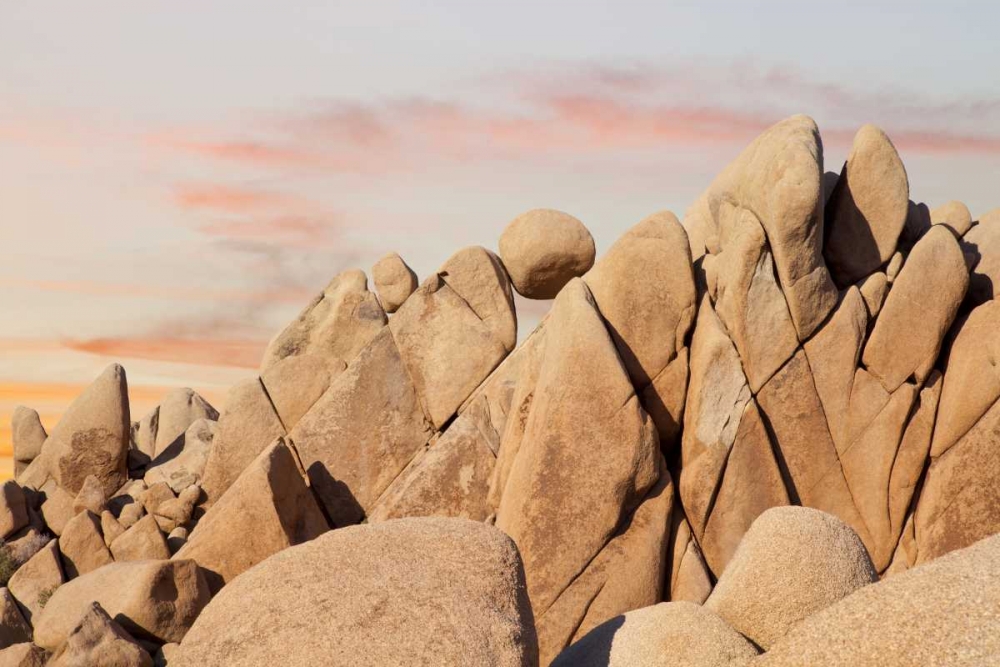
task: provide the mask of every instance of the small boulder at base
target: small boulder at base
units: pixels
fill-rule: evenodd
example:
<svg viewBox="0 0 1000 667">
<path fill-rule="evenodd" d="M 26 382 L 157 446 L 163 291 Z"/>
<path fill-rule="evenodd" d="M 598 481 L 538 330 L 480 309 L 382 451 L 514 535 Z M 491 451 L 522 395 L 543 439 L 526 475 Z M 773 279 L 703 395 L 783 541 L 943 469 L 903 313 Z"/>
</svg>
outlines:
<svg viewBox="0 0 1000 667">
<path fill-rule="evenodd" d="M 172 659 L 169 667 L 218 667 L 234 665 L 281 665 L 285 667 L 367 665 L 460 665 L 526 667 L 537 665 L 536 638 L 520 560 L 514 543 L 500 531 L 485 524 L 461 519 L 425 518 L 396 520 L 335 530 L 313 541 L 278 553 L 229 583 L 204 610 Z"/>
<path fill-rule="evenodd" d="M 766 650 L 799 621 L 825 608 L 879 578 L 859 537 L 849 526 L 832 515 L 811 508 L 787 506 L 766 510 L 750 527 L 705 604 L 706 608 L 716 613 L 755 644 Z"/>
<path fill-rule="evenodd" d="M 107 612 L 97 603 L 93 601 L 63 644 L 57 649 L 48 663 L 47 667 L 77 667 L 85 665 L 112 667 L 153 667 L 153 662 L 149 654 L 116 622 L 108 616 Z"/>
<path fill-rule="evenodd" d="M 500 255 L 515 288 L 522 296 L 535 299 L 552 299 L 573 278 L 582 276 L 593 266 L 595 258 L 595 245 L 591 234 L 579 220 L 564 212 L 548 209 L 535 209 L 522 214 L 509 223 L 499 241 Z"/>
<path fill-rule="evenodd" d="M 34 625 L 34 642 L 47 650 L 56 650 L 73 631 L 92 603 L 96 602 L 130 634 L 138 640 L 148 640 L 156 643 L 179 642 L 210 599 L 210 593 L 203 574 L 193 561 L 160 561 L 113 563 L 60 586 L 36 615 Z"/>
<path fill-rule="evenodd" d="M 384 310 L 388 313 L 394 313 L 418 286 L 417 276 L 397 253 L 391 252 L 382 257 L 372 268 L 372 279 L 378 296 Z"/>
<path fill-rule="evenodd" d="M 25 642 L 13 645 L 7 648 L 0 650 L 0 667 L 42 667 L 46 664 L 47 658 L 47 654 L 44 650 L 33 644 Z"/>
<path fill-rule="evenodd" d="M 650 667 L 656 665 L 683 665 L 687 667 L 736 667 L 747 664 L 759 654 L 753 645 L 715 614 L 692 602 L 666 602 L 626 613 L 603 623 L 563 651 L 552 664 L 552 667 Z"/>
</svg>

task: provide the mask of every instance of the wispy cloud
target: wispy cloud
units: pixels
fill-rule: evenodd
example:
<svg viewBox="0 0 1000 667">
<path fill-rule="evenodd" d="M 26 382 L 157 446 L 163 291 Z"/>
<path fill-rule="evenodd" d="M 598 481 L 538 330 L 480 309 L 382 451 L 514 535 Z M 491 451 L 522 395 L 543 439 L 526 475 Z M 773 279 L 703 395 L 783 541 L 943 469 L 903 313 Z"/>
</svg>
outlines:
<svg viewBox="0 0 1000 667">
<path fill-rule="evenodd" d="M 258 366 L 266 344 L 266 340 L 251 340 L 200 338 L 196 339 L 161 337 L 123 337 L 80 340 L 67 339 L 63 341 L 64 347 L 116 359 L 132 358 L 183 363 L 254 368 Z"/>
</svg>

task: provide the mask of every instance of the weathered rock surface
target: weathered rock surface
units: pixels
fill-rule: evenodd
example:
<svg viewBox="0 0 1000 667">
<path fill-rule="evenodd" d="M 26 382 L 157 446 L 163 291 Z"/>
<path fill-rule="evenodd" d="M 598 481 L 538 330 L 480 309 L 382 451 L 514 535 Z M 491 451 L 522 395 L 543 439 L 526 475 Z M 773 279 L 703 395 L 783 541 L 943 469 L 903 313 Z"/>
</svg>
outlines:
<svg viewBox="0 0 1000 667">
<path fill-rule="evenodd" d="M 372 268 L 372 279 L 380 302 L 386 313 L 394 313 L 416 289 L 418 283 L 417 276 L 397 253 L 389 253 L 378 260 Z"/>
<path fill-rule="evenodd" d="M 537 663 L 536 639 L 520 559 L 512 540 L 487 525 L 458 519 L 425 518 L 390 521 L 375 525 L 344 528 L 275 555 L 230 583 L 204 610 L 180 646 L 169 667 L 210 667 L 235 664 L 330 665 L 464 664 L 527 667 Z"/>
<path fill-rule="evenodd" d="M 264 559 L 286 548 L 315 538 L 328 529 L 328 524 L 297 466 L 292 452 L 282 440 L 278 440 L 258 456 L 226 493 L 203 517 L 184 545 L 172 558 L 177 562 L 194 561 L 203 570 L 213 593 L 238 575 Z"/>
<path fill-rule="evenodd" d="M 930 211 L 931 220 L 932 224 L 943 224 L 948 226 L 957 234 L 961 236 L 968 232 L 972 225 L 972 217 L 966 205 L 959 201 L 953 200 Z"/>
<path fill-rule="evenodd" d="M 518 293 L 528 298 L 539 299 L 553 299 L 564 286 L 573 278 L 582 276 L 593 266 L 596 252 L 594 242 L 590 233 L 580 221 L 567 213 L 550 209 L 534 209 L 520 215 L 508 224 L 499 240 L 500 256 Z"/>
<path fill-rule="evenodd" d="M 30 643 L 19 643 L 4 649 L 0 649 L 0 667 L 43 667 L 47 659 L 47 654 L 44 650 Z"/>
<path fill-rule="evenodd" d="M 92 603 L 96 602 L 134 638 L 159 643 L 180 641 L 210 598 L 208 586 L 202 573 L 195 563 L 189 560 L 139 561 L 110 564 L 58 587 L 34 619 L 34 642 L 45 649 L 55 650 L 68 638 Z"/>
<path fill-rule="evenodd" d="M 191 485 L 199 482 L 203 475 L 212 450 L 213 443 L 218 433 L 218 422 L 203 419 L 198 419 L 190 425 L 181 439 L 166 449 L 152 461 L 143 479 L 149 487 L 164 482 L 176 493 Z"/>
<path fill-rule="evenodd" d="M 702 606 L 689 602 L 669 602 L 636 610 L 614 618 L 599 626 L 561 653 L 553 663 L 553 667 L 637 667 L 673 664 L 695 667 L 736 667 L 747 664 L 759 654 L 753 645 L 716 615 Z"/>
<path fill-rule="evenodd" d="M 786 665 L 826 665 L 831 667 L 889 663 L 902 667 L 933 665 L 948 667 L 994 664 L 1000 659 L 1000 635 L 997 631 L 1000 590 L 996 585 L 1000 570 L 1000 537 L 995 536 L 922 566 L 860 589 L 837 603 L 807 618 L 777 642 L 755 663 L 771 667 Z"/>
<path fill-rule="evenodd" d="M 63 644 L 56 650 L 47 664 L 51 667 L 76 667 L 84 665 L 99 665 L 109 667 L 153 667 L 152 658 L 120 625 L 108 616 L 98 603 L 94 602 L 89 606 L 76 627 L 70 633 Z"/>
<path fill-rule="evenodd" d="M 859 588 L 877 580 L 878 576 L 861 541 L 851 528 L 829 514 L 803 507 L 779 507 L 764 512 L 750 528 L 705 604 L 706 608 L 714 612 L 765 651 L 802 620 L 845 597 Z"/>
<path fill-rule="evenodd" d="M 11 440 L 15 465 L 15 475 L 19 475 L 40 453 L 47 436 L 46 432 L 41 422 L 37 411 L 23 406 L 16 406 L 11 418 Z"/>
<path fill-rule="evenodd" d="M 65 578 L 57 541 L 53 540 L 42 548 L 15 572 L 8 582 L 8 590 L 17 602 L 22 613 L 27 621 L 32 622 L 32 618 L 44 607 L 45 600 L 60 586 L 64 583 Z"/>
<path fill-rule="evenodd" d="M 110 550 L 116 562 L 120 562 L 136 560 L 145 560 L 168 559 L 171 555 L 164 536 L 152 515 L 146 515 L 114 540 L 110 545 Z"/>
<path fill-rule="evenodd" d="M 83 511 L 68 522 L 59 539 L 59 545 L 65 572 L 68 579 L 90 572 L 112 562 L 113 558 L 104 541 L 101 531 L 100 518 L 88 511 Z"/>
<path fill-rule="evenodd" d="M 32 628 L 25 619 L 16 602 L 7 588 L 0 588 L 0 649 L 9 647 L 15 644 L 31 641 Z"/>
<path fill-rule="evenodd" d="M 0 484 L 0 537 L 5 539 L 25 527 L 28 523 L 28 511 L 24 492 L 18 484 L 11 479 Z"/>
</svg>

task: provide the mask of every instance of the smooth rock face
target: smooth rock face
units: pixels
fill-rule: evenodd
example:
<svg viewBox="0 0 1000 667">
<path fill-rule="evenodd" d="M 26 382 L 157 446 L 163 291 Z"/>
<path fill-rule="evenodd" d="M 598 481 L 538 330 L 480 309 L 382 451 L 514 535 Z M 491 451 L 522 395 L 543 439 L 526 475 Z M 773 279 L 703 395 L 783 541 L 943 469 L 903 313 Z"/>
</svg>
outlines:
<svg viewBox="0 0 1000 667">
<path fill-rule="evenodd" d="M 15 464 L 15 472 L 18 476 L 40 453 L 47 435 L 38 415 L 37 411 L 23 406 L 16 406 L 11 418 L 11 439 Z"/>
<path fill-rule="evenodd" d="M 170 559 L 170 553 L 164 536 L 152 515 L 146 515 L 118 537 L 110 545 L 110 550 L 116 562 L 121 562 L 133 560 L 143 560 Z"/>
<path fill-rule="evenodd" d="M 94 475 L 100 481 L 107 496 L 112 495 L 127 480 L 126 461 L 131 427 L 125 370 L 116 364 L 106 369 L 67 409 L 45 443 L 43 455 L 48 458 L 49 472 L 61 488 L 74 495 L 80 491 L 87 476 Z"/>
<path fill-rule="evenodd" d="M 912 375 L 921 383 L 932 369 L 945 336 L 959 308 L 969 283 L 969 277 L 964 258 L 953 232 L 945 226 L 933 226 L 914 247 L 894 284 L 865 346 L 862 359 L 866 369 L 880 380 L 886 391 L 892 392 Z"/>
<path fill-rule="evenodd" d="M 336 276 L 319 296 L 314 299 L 290 325 L 270 342 L 262 360 L 261 373 L 282 359 L 292 356 L 313 352 L 332 358 L 339 358 L 349 363 L 374 337 L 386 323 L 387 318 L 375 295 L 367 290 L 367 278 L 362 270 L 348 270 Z"/>
<path fill-rule="evenodd" d="M 47 654 L 44 650 L 30 643 L 19 643 L 4 649 L 0 649 L 0 667 L 43 667 L 47 660 Z"/>
<path fill-rule="evenodd" d="M 457 519 L 402 519 L 335 530 L 309 543 L 280 552 L 234 580 L 205 608 L 172 659 L 169 667 L 210 667 L 234 665 L 385 665 L 426 664 L 530 667 L 537 664 L 536 638 L 520 560 L 513 542 L 499 531 L 480 523 Z"/>
<path fill-rule="evenodd" d="M 97 569 L 114 561 L 104 541 L 100 527 L 100 518 L 88 511 L 83 511 L 68 522 L 59 539 L 60 550 L 67 578 L 71 579 Z"/>
<path fill-rule="evenodd" d="M 717 616 L 700 605 L 689 602 L 667 602 L 633 611 L 612 619 L 599 626 L 561 653 L 551 667 L 640 667 L 675 664 L 696 667 L 736 667 L 747 664 L 759 654 L 752 644 Z"/>
<path fill-rule="evenodd" d="M 850 527 L 831 515 L 804 507 L 782 507 L 767 510 L 751 526 L 705 604 L 706 608 L 714 612 L 757 645 L 766 650 L 803 619 L 825 608 L 878 578 L 862 542 Z"/>
<path fill-rule="evenodd" d="M 281 425 L 287 431 L 294 427 L 302 417 L 328 389 L 333 380 L 345 370 L 347 365 L 342 359 L 329 357 L 315 353 L 308 353 L 286 358 L 268 368 L 261 376 L 261 382 L 271 403 Z"/>
<path fill-rule="evenodd" d="M 213 593 L 244 571 L 282 549 L 313 539 L 329 529 L 327 523 L 297 466 L 291 451 L 282 440 L 278 440 L 254 461 L 226 493 L 204 516 L 185 544 L 173 557 L 174 561 L 194 560 L 203 570 Z"/>
<path fill-rule="evenodd" d="M 76 667 L 84 665 L 98 665 L 110 667 L 152 667 L 153 663 L 149 654 L 116 622 L 108 616 L 98 603 L 94 602 L 88 608 L 77 625 L 47 663 L 51 667 Z"/>
<path fill-rule="evenodd" d="M 43 608 L 43 600 L 65 582 L 57 541 L 52 540 L 15 572 L 8 583 L 8 589 L 18 604 L 22 613 L 28 622 L 33 622 L 31 618 Z"/>
<path fill-rule="evenodd" d="M 137 561 L 111 564 L 64 584 L 56 590 L 40 612 L 34 616 L 34 642 L 47 650 L 56 650 L 73 631 L 92 603 L 96 602 L 133 637 L 161 643 L 180 641 L 210 598 L 208 586 L 202 573 L 195 563 L 189 560 L 168 561 Z"/>
<path fill-rule="evenodd" d="M 105 509 L 106 505 L 106 497 L 100 482 L 95 476 L 89 475 L 85 480 L 81 489 L 74 500 L 73 509 L 75 515 L 83 511 L 89 511 L 94 514 L 99 516 Z"/>
<path fill-rule="evenodd" d="M 183 443 L 177 441 L 183 437 L 190 426 L 199 419 L 215 421 L 220 417 L 218 411 L 199 395 L 189 388 L 178 388 L 168 392 L 159 406 L 154 450 L 152 455 L 154 459 L 173 446 L 183 448 Z"/>
<path fill-rule="evenodd" d="M 535 299 L 553 299 L 571 278 L 582 276 L 593 266 L 596 252 L 594 242 L 590 233 L 580 221 L 567 213 L 550 209 L 535 209 L 522 214 L 509 223 L 499 240 L 500 256 L 515 288 L 522 296 Z"/>
<path fill-rule="evenodd" d="M 415 290 L 418 283 L 417 276 L 399 255 L 395 252 L 384 255 L 372 268 L 372 279 L 381 304 L 386 313 L 394 313 Z"/>
<path fill-rule="evenodd" d="M 659 479 L 659 448 L 655 428 L 642 408 L 586 284 L 574 279 L 559 293 L 546 328 L 545 351 L 520 447 L 509 474 L 497 512 L 496 525 L 513 538 L 523 558 L 527 582 L 536 618 L 541 618 L 576 577 L 609 541 L 621 523 Z M 540 643 L 548 643 L 540 630 Z"/>
<path fill-rule="evenodd" d="M 954 232 L 960 236 L 968 232 L 972 225 L 972 217 L 966 205 L 959 201 L 953 200 L 930 211 L 931 220 L 932 224 L 943 224 L 949 226 Z"/>
<path fill-rule="evenodd" d="M 890 663 L 899 667 L 934 665 L 950 667 L 996 664 L 1000 659 L 1000 634 L 997 630 L 1000 589 L 996 584 L 1000 573 L 1000 537 L 994 536 L 930 563 L 862 588 L 835 604 L 807 618 L 772 646 L 758 662 L 768 667 L 803 665 L 847 666 Z"/>
<path fill-rule="evenodd" d="M 883 131 L 872 125 L 864 125 L 855 136 L 851 151 L 827 205 L 825 214 L 826 236 L 824 246 L 824 256 L 836 283 L 844 288 L 872 272 L 892 257 L 907 218 L 909 207 L 909 189 L 906 171 L 893 144 Z"/>
</svg>

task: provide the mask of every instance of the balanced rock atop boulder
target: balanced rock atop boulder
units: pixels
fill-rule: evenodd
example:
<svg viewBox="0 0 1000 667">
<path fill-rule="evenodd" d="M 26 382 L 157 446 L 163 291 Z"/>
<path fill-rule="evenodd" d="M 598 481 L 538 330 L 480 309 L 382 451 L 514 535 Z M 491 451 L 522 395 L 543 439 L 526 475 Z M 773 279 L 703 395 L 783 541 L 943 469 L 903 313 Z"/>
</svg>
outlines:
<svg viewBox="0 0 1000 667">
<path fill-rule="evenodd" d="M 11 439 L 15 464 L 15 475 L 19 475 L 40 453 L 47 436 L 37 411 L 23 406 L 16 406 L 11 418 Z"/>
<path fill-rule="evenodd" d="M 966 205 L 962 202 L 953 200 L 945 204 L 930 211 L 931 220 L 932 224 L 943 224 L 949 226 L 957 235 L 961 236 L 970 230 L 973 222 L 970 211 Z"/>
<path fill-rule="evenodd" d="M 115 364 L 106 369 L 68 408 L 46 441 L 42 453 L 28 469 L 40 464 L 46 466 L 46 471 L 62 489 L 74 495 L 78 493 L 88 475 L 95 475 L 108 497 L 114 494 L 127 480 L 126 463 L 131 427 L 126 377 L 123 367 Z"/>
<path fill-rule="evenodd" d="M 929 563 L 859 590 L 833 605 L 807 618 L 772 646 L 768 653 L 752 664 L 770 667 L 807 665 L 842 666 L 889 664 L 899 667 L 919 667 L 930 665 L 945 667 L 970 667 L 1000 663 L 1000 585 L 1000 536 L 994 536 Z"/>
<path fill-rule="evenodd" d="M 499 240 L 500 256 L 518 293 L 531 299 L 553 299 L 571 278 L 582 276 L 593 266 L 596 252 L 594 241 L 590 233 L 580 221 L 567 213 L 550 209 L 535 209 L 522 214 L 509 223 Z"/>
<path fill-rule="evenodd" d="M 909 207 L 909 186 L 905 168 L 893 144 L 882 130 L 870 124 L 862 127 L 855 136 L 851 151 L 826 207 L 824 256 L 836 283 L 843 288 L 865 277 L 891 258 L 907 219 Z"/>
<path fill-rule="evenodd" d="M 724 621 L 703 606 L 690 602 L 669 602 L 632 611 L 608 621 L 594 629 L 560 654 L 551 667 L 651 667 L 657 665 L 682 665 L 690 667 L 738 667 L 747 664 L 758 655 L 757 648 Z"/>
<path fill-rule="evenodd" d="M 394 313 L 415 290 L 418 283 L 416 274 L 412 270 L 398 254 L 393 252 L 387 254 L 377 261 L 372 270 L 372 278 L 380 302 L 386 313 Z"/>
<path fill-rule="evenodd" d="M 232 665 L 284 665 L 288 667 L 358 665 L 460 664 L 505 667 L 530 667 L 537 664 L 536 638 L 520 559 L 513 542 L 499 531 L 484 524 L 458 519 L 400 519 L 373 525 L 344 528 L 275 555 L 235 579 L 206 607 L 171 659 L 170 667 L 220 667 Z"/>
<path fill-rule="evenodd" d="M 788 506 L 767 510 L 753 523 L 705 604 L 706 608 L 714 612 L 758 646 L 766 650 L 803 619 L 825 608 L 878 578 L 862 542 L 853 530 L 834 516 L 810 508 Z"/>
</svg>

